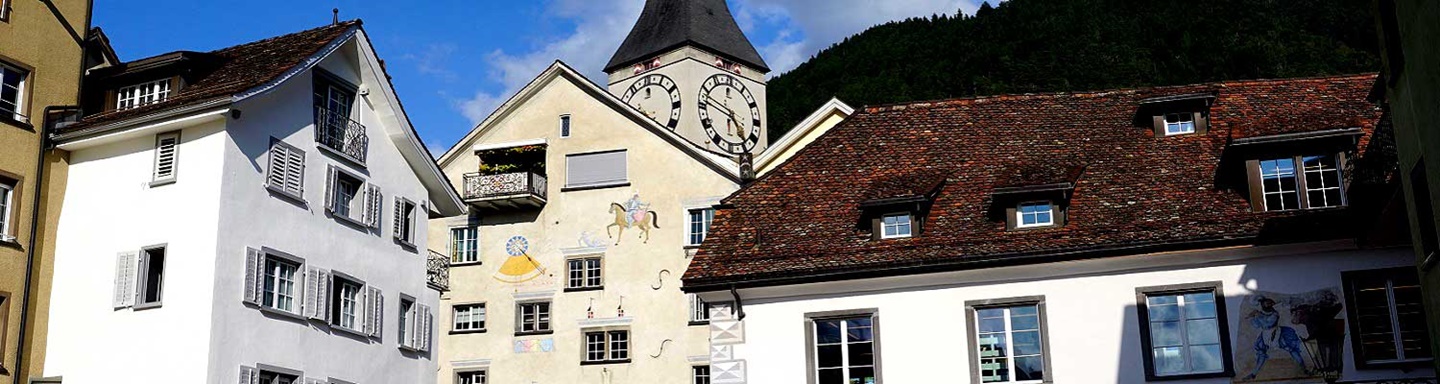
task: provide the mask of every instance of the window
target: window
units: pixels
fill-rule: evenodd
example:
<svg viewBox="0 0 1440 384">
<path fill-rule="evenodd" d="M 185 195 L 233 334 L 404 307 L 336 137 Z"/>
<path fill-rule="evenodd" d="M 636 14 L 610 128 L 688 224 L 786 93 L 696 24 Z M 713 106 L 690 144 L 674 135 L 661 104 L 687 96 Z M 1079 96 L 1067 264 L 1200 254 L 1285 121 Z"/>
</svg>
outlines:
<svg viewBox="0 0 1440 384">
<path fill-rule="evenodd" d="M 487 384 L 487 372 L 482 370 L 483 371 L 475 371 L 461 372 L 457 373 L 456 384 Z"/>
<path fill-rule="evenodd" d="M 882 239 L 899 238 L 903 238 L 912 236 L 912 216 L 908 213 L 898 213 L 894 214 L 888 214 L 883 216 L 881 222 L 883 231 L 881 237 Z"/>
<path fill-rule="evenodd" d="M 0 291 L 0 329 L 8 329 L 8 317 L 10 313 L 10 294 L 7 292 Z M 0 337 L 0 350 L 6 347 L 4 337 Z M 3 369 L 4 363 L 0 360 L 0 369 Z"/>
<path fill-rule="evenodd" d="M 402 348 L 419 351 L 428 351 L 430 346 L 432 326 L 432 313 L 427 305 L 416 303 L 414 299 L 408 296 L 402 295 L 399 308 L 399 328 L 400 344 Z"/>
<path fill-rule="evenodd" d="M 1346 205 L 1342 182 L 1342 175 L 1335 155 L 1321 155 L 1319 156 L 1305 156 L 1252 161 L 1252 180 L 1258 181 L 1258 185 L 1252 185 L 1252 196 L 1256 202 L 1255 206 L 1258 211 L 1274 211 L 1298 209 L 1336 207 Z M 1297 172 L 1297 164 L 1302 165 Z"/>
<path fill-rule="evenodd" d="M 331 302 L 330 307 L 332 312 L 330 318 L 331 324 L 352 331 L 360 331 L 363 311 L 362 306 L 362 296 L 363 284 L 336 274 L 332 274 Z"/>
<path fill-rule="evenodd" d="M 1223 295 L 1220 290 L 1220 282 L 1137 289 L 1138 313 L 1143 329 L 1141 336 L 1147 379 L 1164 378 L 1228 377 L 1232 375 L 1228 328 L 1226 322 L 1218 315 L 1225 313 Z"/>
<path fill-rule="evenodd" d="M 561 137 L 571 137 L 571 115 L 560 115 L 560 121 Z"/>
<path fill-rule="evenodd" d="M 692 325 L 699 324 L 708 323 L 710 319 L 709 312 L 710 305 L 695 294 L 687 294 L 690 310 L 689 319 Z"/>
<path fill-rule="evenodd" d="M 1165 131 L 1165 135 L 1174 135 L 1195 133 L 1195 128 L 1194 115 L 1191 113 L 1173 113 L 1164 115 Z"/>
<path fill-rule="evenodd" d="M 128 109 L 165 101 L 171 93 L 171 79 L 168 78 L 120 88 L 116 93 L 117 109 Z"/>
<path fill-rule="evenodd" d="M 155 154 L 153 176 L 151 184 L 153 186 L 170 182 L 174 182 L 178 158 L 179 131 L 156 135 Z"/>
<path fill-rule="evenodd" d="M 1342 274 L 1348 303 L 1347 309 L 1356 366 L 1362 368 L 1382 366 L 1389 364 L 1430 361 L 1433 356 L 1430 349 L 1418 275 L 1413 266 L 1389 269 L 1346 272 Z"/>
<path fill-rule="evenodd" d="M 28 120 L 24 114 L 22 102 L 26 83 L 27 71 L 2 63 L 0 63 L 0 117 L 11 119 L 23 122 Z"/>
<path fill-rule="evenodd" d="M 305 153 L 298 148 L 283 142 L 276 138 L 272 138 L 269 154 L 269 161 L 266 178 L 266 185 L 269 189 L 298 200 L 303 200 L 304 173 L 305 163 Z"/>
<path fill-rule="evenodd" d="M 458 332 L 482 332 L 485 330 L 486 310 L 485 304 L 481 303 L 479 304 L 457 305 L 453 307 L 453 325 L 452 330 Z"/>
<path fill-rule="evenodd" d="M 811 384 L 849 384 L 853 383 L 870 384 L 877 383 L 879 379 L 879 362 L 876 346 L 878 342 L 878 335 L 876 331 L 876 316 L 874 310 L 862 310 L 812 314 L 807 314 L 807 339 L 808 343 L 807 356 L 810 363 Z"/>
<path fill-rule="evenodd" d="M 971 339 L 972 357 L 972 378 L 974 382 L 990 383 L 1041 382 L 1051 378 L 1048 374 L 1048 342 L 1044 324 L 1043 297 L 1022 298 L 967 302 L 967 324 L 974 334 Z"/>
<path fill-rule="evenodd" d="M 566 160 L 566 188 L 593 188 L 628 185 L 626 158 L 628 153 L 624 150 L 567 155 Z"/>
<path fill-rule="evenodd" d="M 585 332 L 585 356 L 584 363 L 629 363 L 629 334 L 627 330 L 614 330 L 612 331 L 595 331 Z"/>
<path fill-rule="evenodd" d="M 568 277 L 566 290 L 580 290 L 599 289 L 603 287 L 601 264 L 603 260 L 599 257 L 589 257 L 587 258 L 574 258 L 567 260 Z"/>
<path fill-rule="evenodd" d="M 327 186 L 326 206 L 333 216 L 363 226 L 374 229 L 379 229 L 382 196 L 379 187 L 372 184 L 368 184 L 361 178 L 335 167 L 331 166 L 329 170 Z"/>
<path fill-rule="evenodd" d="M 163 289 L 163 284 L 166 249 L 164 245 L 145 248 L 140 252 L 138 290 L 136 309 L 140 309 L 160 306 Z"/>
<path fill-rule="evenodd" d="M 714 216 L 714 208 L 706 208 L 704 209 L 695 209 L 689 210 L 687 233 L 687 241 L 686 245 L 696 246 L 701 244 L 707 235 Z"/>
<path fill-rule="evenodd" d="M 698 365 L 696 366 L 692 366 L 692 384 L 710 384 L 710 367 L 707 365 Z"/>
<path fill-rule="evenodd" d="M 296 312 L 294 301 L 297 294 L 295 289 L 296 275 L 299 265 L 290 261 L 275 257 L 266 257 L 264 263 L 264 281 L 263 296 L 261 304 L 266 307 L 292 313 Z"/>
<path fill-rule="evenodd" d="M 313 105 L 314 109 L 315 139 L 321 148 L 329 149 L 332 154 L 338 154 L 342 159 L 362 165 L 366 160 L 368 148 L 368 138 L 365 127 L 350 117 L 358 87 L 324 70 L 317 69 L 312 72 Z"/>
<path fill-rule="evenodd" d="M 259 375 L 259 384 L 299 384 L 299 379 L 298 375 L 294 375 L 282 373 L 266 371 L 261 371 Z"/>
<path fill-rule="evenodd" d="M 451 260 L 452 264 L 474 263 L 478 262 L 478 227 L 468 226 L 469 227 L 451 228 Z"/>
<path fill-rule="evenodd" d="M 550 315 L 550 302 L 545 301 L 541 302 L 535 302 L 521 303 L 517 304 L 517 309 L 516 334 L 539 334 L 551 332 Z"/>
<path fill-rule="evenodd" d="M 0 0 L 0 21 L 9 21 L 10 6 L 11 0 Z"/>
<path fill-rule="evenodd" d="M 14 180 L 2 177 L 0 177 L 0 242 L 15 242 L 15 237 L 12 231 L 11 225 L 15 202 L 14 199 L 15 193 L 15 189 L 18 183 Z"/>
<path fill-rule="evenodd" d="M 413 202 L 407 199 L 401 198 L 397 198 L 395 204 L 394 229 L 394 238 L 404 244 L 413 245 L 415 229 L 416 225 L 417 205 Z"/>
<path fill-rule="evenodd" d="M 1018 206 L 1016 210 L 1016 228 L 1027 228 L 1051 226 L 1055 224 L 1054 219 L 1054 206 L 1048 201 L 1046 202 L 1033 202 L 1023 203 Z"/>
<path fill-rule="evenodd" d="M 313 87 L 313 98 L 314 106 L 323 110 L 332 117 L 348 119 L 355 96 L 357 87 L 348 83 L 336 76 L 324 71 L 315 71 Z"/>
</svg>

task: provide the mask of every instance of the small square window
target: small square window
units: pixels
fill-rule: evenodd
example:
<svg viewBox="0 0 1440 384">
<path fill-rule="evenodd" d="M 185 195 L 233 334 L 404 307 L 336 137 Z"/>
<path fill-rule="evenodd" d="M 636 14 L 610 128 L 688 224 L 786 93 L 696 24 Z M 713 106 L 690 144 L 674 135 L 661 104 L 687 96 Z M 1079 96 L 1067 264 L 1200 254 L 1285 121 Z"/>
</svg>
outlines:
<svg viewBox="0 0 1440 384">
<path fill-rule="evenodd" d="M 533 334 L 541 334 L 551 332 L 550 301 L 542 301 L 540 302 L 529 302 L 517 304 L 516 335 Z"/>
<path fill-rule="evenodd" d="M 613 330 L 611 331 L 595 331 L 585 332 L 585 355 L 584 363 L 620 363 L 629 362 L 629 334 L 627 330 Z"/>
<path fill-rule="evenodd" d="M 590 257 L 586 258 L 575 258 L 567 260 L 568 277 L 566 288 L 571 290 L 584 289 L 598 289 L 603 287 L 602 270 L 602 259 L 599 257 Z"/>
<path fill-rule="evenodd" d="M 457 373 L 457 377 L 456 384 L 487 384 L 487 371 L 482 370 L 480 371 L 470 371 Z"/>
<path fill-rule="evenodd" d="M 457 305 L 453 307 L 453 325 L 452 330 L 459 332 L 473 332 L 484 331 L 486 328 L 486 307 L 484 303 L 477 304 Z"/>
<path fill-rule="evenodd" d="M 295 375 L 283 373 L 267 371 L 260 371 L 258 384 L 300 384 L 299 377 Z"/>
<path fill-rule="evenodd" d="M 1027 228 L 1051 226 L 1055 224 L 1054 218 L 1055 212 L 1054 205 L 1047 201 L 1043 202 L 1033 202 L 1023 203 L 1018 206 L 1016 210 L 1016 228 Z"/>
<path fill-rule="evenodd" d="M 912 237 L 912 215 L 908 213 L 895 213 L 889 214 L 883 216 L 881 221 L 882 227 L 881 239 L 901 238 Z"/>
<path fill-rule="evenodd" d="M 692 384 L 710 384 L 710 367 L 707 365 L 698 365 L 696 366 L 692 366 Z"/>
<path fill-rule="evenodd" d="M 1173 113 L 1164 115 L 1165 123 L 1165 135 L 1175 135 L 1195 133 L 1195 128 L 1194 115 L 1190 113 Z"/>
</svg>

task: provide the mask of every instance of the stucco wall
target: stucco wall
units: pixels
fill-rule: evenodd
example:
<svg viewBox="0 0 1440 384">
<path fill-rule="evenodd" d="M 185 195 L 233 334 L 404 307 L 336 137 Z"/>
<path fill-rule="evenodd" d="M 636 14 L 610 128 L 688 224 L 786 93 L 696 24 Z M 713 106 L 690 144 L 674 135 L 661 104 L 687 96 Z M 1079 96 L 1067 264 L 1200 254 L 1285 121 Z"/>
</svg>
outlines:
<svg viewBox="0 0 1440 384">
<path fill-rule="evenodd" d="M 455 266 L 451 270 L 451 291 L 444 296 L 437 328 L 443 335 L 451 330 L 454 304 L 487 303 L 487 333 L 442 336 L 440 383 L 452 383 L 457 366 L 489 365 L 490 382 L 561 383 L 597 382 L 618 383 L 676 383 L 689 381 L 691 358 L 707 356 L 708 328 L 688 325 L 688 306 L 678 282 L 689 261 L 683 245 L 685 208 L 704 207 L 736 190 L 737 185 L 586 93 L 562 76 L 548 83 L 507 118 L 472 143 L 459 143 L 466 152 L 442 168 L 460 190 L 464 174 L 477 171 L 478 159 L 467 149 L 477 143 L 493 144 L 545 138 L 549 201 L 543 209 L 505 213 L 480 212 L 480 265 Z M 583 340 L 581 320 L 593 304 L 595 319 L 615 319 L 622 299 L 631 335 L 631 363 L 581 367 Z M 565 155 L 615 149 L 627 149 L 630 186 L 565 192 Z M 586 234 L 604 249 L 604 291 L 562 292 L 566 268 L 563 249 L 579 247 Z M 625 229 L 623 236 L 609 237 L 605 230 L 617 217 L 608 212 L 610 203 L 624 203 L 636 194 L 655 211 L 659 221 L 646 244 L 638 228 Z M 495 279 L 499 268 L 509 256 L 503 246 L 512 236 L 522 236 L 529 241 L 529 254 L 546 270 L 543 277 L 524 283 L 504 283 Z M 552 336 L 514 336 L 517 293 L 520 297 L 549 297 L 552 301 Z M 449 227 L 464 224 L 464 217 L 431 220 L 430 248 L 449 255 Z M 516 352 L 515 341 L 553 340 L 553 351 Z M 558 115 L 572 115 L 572 137 L 559 138 Z"/>
<path fill-rule="evenodd" d="M 932 383 L 938 379 L 969 376 L 971 353 L 964 313 L 966 301 L 1044 295 L 1049 354 L 1053 380 L 1057 382 L 1145 383 L 1140 334 L 1143 329 L 1137 315 L 1136 288 L 1220 281 L 1225 297 L 1232 353 L 1253 347 L 1254 341 L 1236 336 L 1249 310 L 1242 301 L 1245 295 L 1259 291 L 1292 294 L 1342 286 L 1340 272 L 1401 266 L 1410 263 L 1409 250 L 1293 250 L 1230 249 L 1211 252 L 1189 252 L 904 277 L 743 290 L 744 343 L 735 346 L 733 353 L 747 364 L 749 384 L 806 383 L 805 322 L 806 313 L 869 308 L 878 308 L 881 376 L 885 384 Z M 1344 377 L 1350 379 L 1429 376 L 1430 370 L 1355 370 L 1346 339 Z M 1197 383 L 1229 383 L 1230 378 L 1183 381 Z M 1289 359 L 1276 349 L 1271 359 Z M 711 293 L 718 298 L 729 293 Z"/>
</svg>

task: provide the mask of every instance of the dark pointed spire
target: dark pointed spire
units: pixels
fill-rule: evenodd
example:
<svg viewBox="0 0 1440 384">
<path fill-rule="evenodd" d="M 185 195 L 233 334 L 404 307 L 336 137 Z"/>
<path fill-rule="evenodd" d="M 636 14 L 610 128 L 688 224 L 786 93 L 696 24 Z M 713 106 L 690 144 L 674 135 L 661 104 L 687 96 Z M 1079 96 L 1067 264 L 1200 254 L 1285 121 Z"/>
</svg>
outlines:
<svg viewBox="0 0 1440 384">
<path fill-rule="evenodd" d="M 762 72 L 768 72 L 769 68 L 737 24 L 724 0 L 647 0 L 645 7 L 632 30 L 606 66 L 604 72 L 611 72 L 685 45 L 692 45 Z"/>
</svg>

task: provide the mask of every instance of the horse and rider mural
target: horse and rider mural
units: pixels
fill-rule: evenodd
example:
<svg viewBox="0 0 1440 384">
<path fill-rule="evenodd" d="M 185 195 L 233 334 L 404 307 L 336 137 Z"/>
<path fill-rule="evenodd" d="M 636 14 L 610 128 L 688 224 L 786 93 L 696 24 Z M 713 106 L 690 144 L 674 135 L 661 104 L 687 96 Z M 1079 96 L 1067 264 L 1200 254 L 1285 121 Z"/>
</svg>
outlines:
<svg viewBox="0 0 1440 384">
<path fill-rule="evenodd" d="M 609 212 L 614 215 L 614 222 L 606 227 L 607 235 L 616 239 L 616 245 L 619 245 L 624 229 L 633 227 L 637 228 L 642 232 L 638 235 L 644 239 L 642 243 L 648 243 L 651 228 L 658 228 L 658 216 L 655 211 L 649 209 L 651 204 L 641 201 L 638 194 L 634 194 L 625 204 L 617 203 L 610 203 Z M 611 227 L 619 227 L 618 233 L 611 235 Z"/>
</svg>

